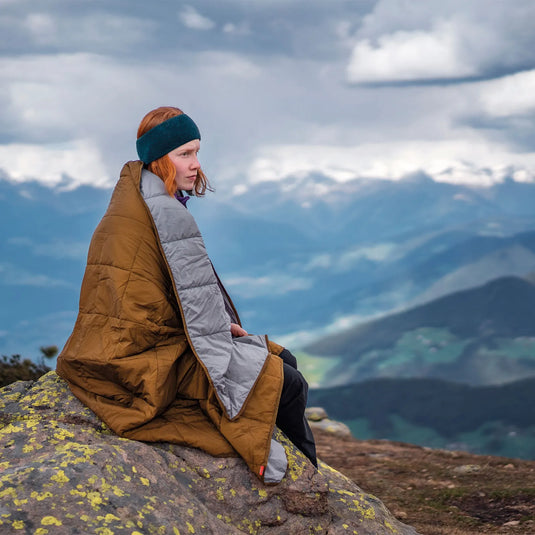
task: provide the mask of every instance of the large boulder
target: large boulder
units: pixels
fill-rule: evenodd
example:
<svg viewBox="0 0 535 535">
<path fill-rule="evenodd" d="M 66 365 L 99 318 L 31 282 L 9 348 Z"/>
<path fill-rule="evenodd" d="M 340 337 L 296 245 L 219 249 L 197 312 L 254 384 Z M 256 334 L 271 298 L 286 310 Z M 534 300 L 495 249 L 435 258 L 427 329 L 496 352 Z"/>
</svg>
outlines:
<svg viewBox="0 0 535 535">
<path fill-rule="evenodd" d="M 348 478 L 321 462 L 318 470 L 279 432 L 289 457 L 289 470 L 280 485 L 264 486 L 250 471 L 240 458 L 215 458 L 195 449 L 162 443 L 150 444 L 119 438 L 72 395 L 65 382 L 52 371 L 36 381 L 17 382 L 0 390 L 0 533 L 45 535 L 60 534 L 138 535 L 143 534 L 300 534 L 415 534 L 415 530 L 397 521 L 378 499 L 365 493 Z"/>
</svg>

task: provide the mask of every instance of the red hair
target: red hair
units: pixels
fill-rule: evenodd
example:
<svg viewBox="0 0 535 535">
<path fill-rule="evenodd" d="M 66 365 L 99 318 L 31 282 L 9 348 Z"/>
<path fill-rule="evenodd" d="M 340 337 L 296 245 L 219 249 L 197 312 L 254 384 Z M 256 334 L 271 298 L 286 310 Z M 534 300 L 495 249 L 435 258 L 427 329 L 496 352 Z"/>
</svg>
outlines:
<svg viewBox="0 0 535 535">
<path fill-rule="evenodd" d="M 160 177 L 164 183 L 170 196 L 174 196 L 178 188 L 175 180 L 176 170 L 168 155 L 165 155 L 160 158 L 151 162 L 147 166 L 148 170 Z M 183 114 L 184 112 L 178 108 L 174 107 L 159 107 L 146 114 L 139 125 L 137 133 L 137 138 L 139 138 L 148 131 L 163 122 L 173 117 Z M 194 183 L 193 192 L 195 196 L 203 196 L 207 190 L 213 191 L 209 183 L 207 178 L 201 169 L 197 169 L 197 177 Z"/>
</svg>

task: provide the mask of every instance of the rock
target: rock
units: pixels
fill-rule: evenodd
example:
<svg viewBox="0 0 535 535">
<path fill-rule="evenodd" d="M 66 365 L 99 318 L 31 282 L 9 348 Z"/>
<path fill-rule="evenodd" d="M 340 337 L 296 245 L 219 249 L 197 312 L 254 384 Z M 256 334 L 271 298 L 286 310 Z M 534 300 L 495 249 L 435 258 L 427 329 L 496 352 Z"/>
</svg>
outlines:
<svg viewBox="0 0 535 535">
<path fill-rule="evenodd" d="M 322 420 L 328 418 L 326 410 L 322 407 L 307 407 L 305 410 L 305 415 L 309 422 L 314 421 L 314 422 Z"/>
<path fill-rule="evenodd" d="M 341 422 L 329 419 L 326 410 L 321 407 L 311 407 L 306 409 L 305 414 L 312 430 L 318 429 L 332 434 L 338 436 L 351 436 L 351 432 L 348 426 Z"/>
<path fill-rule="evenodd" d="M 150 444 L 119 438 L 72 395 L 66 384 L 52 371 L 35 382 L 17 382 L 0 390 L 0 529 L 1 533 L 51 535 L 96 533 L 100 535 L 187 534 L 307 534 L 311 533 L 331 535 L 346 533 L 415 535 L 414 529 L 397 521 L 378 499 L 365 493 L 353 482 L 321 461 L 318 470 L 279 432 L 279 437 L 288 453 L 289 469 L 280 485 L 265 486 L 250 471 L 240 458 L 214 458 L 199 450 L 165 443 Z"/>
<path fill-rule="evenodd" d="M 351 436 L 351 432 L 348 426 L 342 422 L 332 420 L 328 419 L 329 418 L 319 421 L 314 421 L 308 422 L 312 430 L 319 429 L 327 432 L 337 436 Z"/>
<path fill-rule="evenodd" d="M 453 472 L 457 474 L 471 474 L 476 473 L 482 470 L 482 468 L 480 465 L 472 464 L 465 464 L 467 465 L 462 465 L 458 466 L 453 469 Z"/>
</svg>

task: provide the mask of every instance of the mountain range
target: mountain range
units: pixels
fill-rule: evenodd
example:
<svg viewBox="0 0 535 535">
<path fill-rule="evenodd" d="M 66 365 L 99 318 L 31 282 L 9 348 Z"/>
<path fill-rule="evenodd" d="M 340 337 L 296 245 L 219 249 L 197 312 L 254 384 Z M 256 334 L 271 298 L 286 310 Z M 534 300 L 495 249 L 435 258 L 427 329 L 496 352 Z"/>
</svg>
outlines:
<svg viewBox="0 0 535 535">
<path fill-rule="evenodd" d="M 343 386 L 309 390 L 309 401 L 311 405 L 324 407 L 331 417 L 347 424 L 356 438 L 367 439 L 375 438 L 401 441 L 430 447 L 469 451 L 476 453 L 528 459 L 535 459 L 535 414 L 532 408 L 535 403 L 535 377 L 502 385 L 476 387 L 434 379 L 376 379 Z"/>
<path fill-rule="evenodd" d="M 316 174 L 239 188 L 238 192 L 220 191 L 187 203 L 202 231 L 211 259 L 230 293 L 248 332 L 264 333 L 293 349 L 310 384 L 310 403 L 322 403 L 332 416 L 346 422 L 358 438 L 389 438 L 436 447 L 452 447 L 531 458 L 535 455 L 535 427 L 532 421 L 515 421 L 531 415 L 533 383 L 516 381 L 535 376 L 535 330 L 532 319 L 535 306 L 535 184 L 508 181 L 486 188 L 437 183 L 420 174 L 397 182 L 356 180 L 341 184 Z M 87 187 L 50 189 L 36 183 L 17 184 L 0 179 L 0 354 L 38 358 L 40 346 L 63 346 L 76 320 L 79 293 L 89 240 L 109 201 L 111 190 Z"/>
<path fill-rule="evenodd" d="M 354 324 L 364 319 L 400 309 L 507 275 L 521 275 L 533 270 L 535 259 L 532 240 L 525 244 L 521 235 L 535 230 L 535 215 L 531 208 L 535 199 L 535 185 L 509 181 L 490 188 L 473 189 L 463 186 L 437 183 L 421 175 L 397 182 L 385 181 L 357 181 L 341 184 L 317 175 L 282 184 L 274 183 L 261 184 L 243 195 L 225 198 L 221 207 L 213 212 L 209 202 L 198 203 L 199 216 L 209 250 L 225 276 L 233 283 L 230 289 L 245 320 L 253 324 L 252 330 L 264 329 L 276 335 L 309 330 L 313 337 L 348 320 Z M 243 224 L 236 223 L 228 233 L 221 225 L 227 212 L 239 213 Z M 237 242 L 249 244 L 234 257 Z M 252 280 L 272 282 L 259 288 Z M 265 226 L 271 229 L 264 234 L 270 238 L 263 240 Z M 247 277 L 233 276 L 245 272 Z M 288 275 L 294 284 L 288 286 Z"/>
<path fill-rule="evenodd" d="M 499 384 L 535 375 L 535 323 L 532 316 L 535 311 L 535 285 L 529 280 L 516 277 L 503 277 L 474 288 L 453 293 L 430 302 L 374 321 L 367 322 L 316 341 L 305 349 L 300 356 L 306 366 L 307 358 L 318 361 L 318 356 L 329 362 L 322 364 L 326 372 L 318 381 L 321 386 L 349 384 L 380 377 L 401 378 L 420 377 L 435 378 L 476 385 Z"/>
<path fill-rule="evenodd" d="M 535 185 L 509 181 L 487 188 L 474 189 L 466 186 L 438 183 L 421 174 L 398 181 L 361 180 L 339 183 L 319 174 L 291 178 L 280 183 L 266 182 L 241 188 L 239 193 L 223 190 L 202 199 L 191 199 L 188 206 L 198 221 L 212 260 L 238 308 L 242 321 L 249 332 L 266 333 L 298 350 L 311 341 L 371 319 L 402 310 L 502 276 L 521 276 L 534 271 Z M 0 312 L 0 353 L 37 355 L 39 345 L 63 345 L 75 320 L 80 286 L 90 237 L 105 209 L 112 191 L 87 187 L 75 189 L 49 189 L 36 183 L 17 184 L 0 179 L 0 290 L 4 305 Z"/>
</svg>

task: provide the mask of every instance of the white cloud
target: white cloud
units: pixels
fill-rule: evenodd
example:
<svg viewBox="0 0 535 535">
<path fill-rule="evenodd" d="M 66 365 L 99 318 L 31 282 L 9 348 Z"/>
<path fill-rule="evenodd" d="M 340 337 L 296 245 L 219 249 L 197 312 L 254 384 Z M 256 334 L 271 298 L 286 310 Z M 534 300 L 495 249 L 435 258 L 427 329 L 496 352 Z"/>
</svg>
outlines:
<svg viewBox="0 0 535 535">
<path fill-rule="evenodd" d="M 522 72 L 511 75 L 495 80 L 481 84 L 479 98 L 482 110 L 485 114 L 495 117 L 505 117 L 517 115 L 522 115 L 535 112 L 535 69 L 530 71 Z"/>
<path fill-rule="evenodd" d="M 113 106 L 117 106 L 120 99 L 127 96 L 126 86 L 144 88 L 141 74 L 133 75 L 135 70 L 127 66 L 123 67 L 101 56 L 83 53 L 27 56 L 0 59 L 0 64 L 5 90 L 5 107 L 17 119 L 15 131 L 26 139 L 38 140 L 46 143 L 59 137 L 64 139 L 83 138 L 90 132 L 94 135 L 97 128 L 103 131 L 109 131 L 111 121 L 106 120 L 112 115 Z"/>
<path fill-rule="evenodd" d="M 77 184 L 112 185 L 122 162 L 135 157 L 134 140 L 139 119 L 152 107 L 176 100 L 176 87 L 182 87 L 179 105 L 195 117 L 203 133 L 202 163 L 218 185 L 240 181 L 238 190 L 244 191 L 250 183 L 321 172 L 341 183 L 358 177 L 396 179 L 421 170 L 437 180 L 485 185 L 511 175 L 522 181 L 532 180 L 534 174 L 533 153 L 518 153 L 507 144 L 505 132 L 501 142 L 485 139 L 486 132 L 458 125 L 461 118 L 472 113 L 503 114 L 532 109 L 532 71 L 501 80 L 428 88 L 388 88 L 360 90 L 333 84 L 330 72 L 324 75 L 314 64 L 301 65 L 298 77 L 294 77 L 295 64 L 288 60 L 259 63 L 234 53 L 209 51 L 183 57 L 181 69 L 171 71 L 166 64 L 151 63 L 141 68 L 93 54 L 64 54 L 56 56 L 30 56 L 0 60 L 6 88 L 2 95 L 4 116 L 0 121 L 5 129 L 18 128 L 19 137 L 28 141 L 0 145 L 0 167 L 15 181 L 37 179 L 49 185 L 61 184 L 66 174 Z M 312 185 L 309 194 L 323 194 L 329 186 L 320 182 Z M 324 110 L 326 97 L 331 103 L 327 122 Z M 217 79 L 218 99 L 213 99 L 213 79 Z M 520 88 L 521 99 L 515 100 L 514 88 Z M 304 85 L 318 89 L 303 93 Z"/>
<path fill-rule="evenodd" d="M 55 258 L 78 260 L 86 258 L 88 245 L 86 242 L 71 242 L 57 239 L 47 242 L 36 242 L 27 237 L 12 237 L 7 240 L 8 244 L 29 248 L 33 254 L 40 256 L 45 256 Z"/>
<path fill-rule="evenodd" d="M 11 180 L 15 182 L 24 182 L 30 180 L 37 180 L 49 186 L 61 185 L 65 187 L 73 187 L 83 184 L 99 187 L 110 187 L 112 183 L 106 173 L 99 151 L 90 140 L 75 140 L 67 143 L 54 145 L 34 144 L 16 144 L 0 145 L 0 169 L 4 170 Z"/>
<path fill-rule="evenodd" d="M 304 347 L 311 344 L 315 341 L 336 333 L 346 330 L 364 322 L 374 319 L 373 316 L 364 316 L 363 315 L 348 315 L 339 317 L 329 324 L 321 328 L 316 327 L 310 330 L 303 330 L 286 333 L 274 334 L 272 338 L 277 340 L 277 342 L 286 347 L 290 347 L 296 350 L 302 349 Z"/>
<path fill-rule="evenodd" d="M 226 23 L 223 27 L 223 32 L 228 34 L 235 35 L 245 36 L 250 34 L 251 30 L 249 26 L 246 22 L 243 22 L 238 24 L 232 23 Z"/>
<path fill-rule="evenodd" d="M 341 254 L 337 260 L 337 264 L 336 268 L 341 271 L 348 271 L 361 261 L 365 260 L 377 263 L 391 260 L 396 250 L 396 245 L 392 243 L 378 243 L 378 244 L 367 246 L 354 248 Z"/>
<path fill-rule="evenodd" d="M 387 262 L 397 259 L 403 256 L 405 252 L 402 248 L 398 248 L 396 244 L 384 242 L 366 246 L 360 246 L 354 247 L 336 254 L 332 254 L 324 253 L 312 256 L 306 263 L 293 266 L 294 269 L 300 269 L 305 273 L 316 270 L 321 270 L 330 269 L 334 272 L 347 272 L 354 268 L 359 262 L 368 261 L 376 263 Z"/>
<path fill-rule="evenodd" d="M 521 99 L 514 99 L 512 79 L 510 91 L 479 84 L 367 88 L 346 85 L 343 73 L 348 55 L 342 56 L 340 41 L 353 37 L 360 64 L 369 78 L 447 76 L 480 71 L 486 63 L 485 55 L 515 57 L 516 47 L 507 49 L 504 31 L 496 31 L 496 49 L 489 39 L 489 29 L 499 29 L 499 19 L 507 19 L 508 11 L 479 2 L 447 4 L 380 0 L 358 31 L 359 16 L 326 21 L 325 46 L 341 55 L 308 59 L 299 53 L 308 49 L 310 32 L 301 31 L 296 18 L 285 21 L 293 29 L 291 45 L 298 52 L 293 56 L 286 41 L 280 49 L 268 39 L 261 51 L 255 37 L 260 27 L 265 38 L 276 36 L 268 21 L 259 21 L 261 11 L 246 19 L 242 10 L 225 9 L 221 32 L 180 33 L 206 41 L 201 50 L 183 48 L 182 41 L 166 41 L 155 36 L 175 34 L 177 22 L 155 14 L 144 27 L 134 8 L 129 11 L 126 32 L 113 31 L 122 19 L 115 13 L 87 8 L 75 22 L 73 13 L 37 8 L 20 17 L 35 39 L 55 26 L 58 50 L 70 50 L 73 43 L 92 45 L 99 53 L 21 54 L 0 58 L 2 77 L 0 130 L 4 144 L 0 151 L 0 165 L 13 180 L 40 179 L 49 184 L 58 184 L 66 173 L 77 183 L 113 184 L 123 161 L 135 158 L 134 139 L 139 120 L 150 108 L 169 103 L 179 105 L 194 117 L 203 132 L 202 163 L 216 187 L 236 186 L 243 193 L 248 183 L 319 172 L 343 182 L 359 176 L 394 179 L 421 170 L 446 181 L 493 182 L 511 171 L 522 180 L 532 179 L 532 156 L 519 154 L 506 144 L 509 133 L 486 132 L 461 123 L 470 111 L 488 116 L 495 108 L 503 115 L 531 109 L 530 85 L 526 80 Z M 223 13 L 220 9 L 190 5 L 180 12 L 193 25 L 215 28 Z M 136 48 L 126 55 L 124 47 L 130 45 L 125 32 L 159 52 L 146 61 Z M 512 18 L 520 30 L 527 13 Z M 315 183 L 312 187 L 315 193 L 325 192 L 326 184 Z M 222 50 L 220 42 L 241 47 L 234 51 Z M 102 27 L 109 47 L 100 48 Z M 238 40 L 229 35 L 249 28 Z M 314 17 L 323 12 L 318 1 Z M 509 40 L 513 23 L 506 22 Z M 486 151 L 480 148 L 492 134 Z M 489 17 L 478 16 L 486 9 Z"/>
<path fill-rule="evenodd" d="M 187 27 L 191 29 L 200 30 L 209 30 L 214 28 L 215 24 L 212 20 L 205 16 L 199 13 L 196 9 L 191 6 L 184 6 L 179 13 L 179 18 L 182 23 Z"/>
<path fill-rule="evenodd" d="M 45 274 L 34 273 L 18 266 L 13 265 L 9 263 L 2 263 L 0 266 L 0 282 L 6 285 L 13 286 L 24 286 L 47 287 L 64 287 L 74 289 L 74 286 L 70 283 L 63 280 L 53 278 Z"/>
<path fill-rule="evenodd" d="M 29 13 L 23 22 L 23 25 L 30 33 L 37 44 L 42 45 L 48 45 L 57 42 L 57 34 L 58 28 L 53 18 L 49 14 L 41 13 Z"/>
<path fill-rule="evenodd" d="M 303 271 L 306 272 L 314 270 L 322 270 L 330 268 L 333 262 L 333 259 L 331 255 L 327 253 L 324 253 L 313 256 L 306 264 L 300 266 Z"/>
<path fill-rule="evenodd" d="M 434 141 L 420 140 L 377 143 L 365 143 L 354 146 L 277 145 L 265 147 L 251 165 L 248 174 L 250 182 L 280 181 L 288 177 L 302 176 L 319 171 L 337 182 L 344 182 L 358 178 L 398 180 L 412 174 L 424 172 L 436 181 L 468 184 L 476 186 L 486 186 L 503 181 L 507 176 L 519 181 L 535 181 L 535 153 L 518 153 L 501 144 L 468 134 L 465 139 Z M 309 191 L 311 195 L 322 194 L 320 183 L 319 190 Z"/>
<path fill-rule="evenodd" d="M 463 49 L 458 27 L 451 23 L 438 23 L 431 31 L 401 31 L 379 37 L 376 47 L 367 39 L 358 42 L 354 47 L 347 71 L 349 82 L 376 82 L 417 80 L 466 77 L 474 75 L 478 73 L 476 65 L 471 64 Z"/>
<path fill-rule="evenodd" d="M 535 35 L 531 30 L 531 22 L 535 14 L 535 4 L 530 0 L 516 0 L 512 3 L 505 0 L 496 0 L 490 3 L 486 0 L 461 0 L 414 2 L 406 0 L 378 0 L 371 12 L 365 16 L 361 25 L 352 37 L 352 56 L 347 68 L 348 80 L 356 83 L 414 81 L 437 79 L 453 79 L 484 76 L 495 76 L 535 65 L 531 51 L 535 43 Z"/>
<path fill-rule="evenodd" d="M 269 275 L 256 277 L 240 276 L 231 276 L 225 277 L 225 285 L 232 289 L 232 293 L 247 298 L 275 295 L 283 295 L 292 292 L 310 289 L 313 280 L 299 277 L 294 277 L 284 274 L 273 273 Z"/>
<path fill-rule="evenodd" d="M 95 54 L 84 53 L 0 58 L 3 86 L 0 92 L 0 102 L 3 112 L 0 118 L 0 127 L 4 140 L 0 148 L 0 167 L 16 181 L 34 178 L 50 185 L 60 182 L 62 174 L 68 174 L 77 185 L 91 183 L 101 185 L 114 183 L 121 163 L 135 158 L 135 135 L 139 122 L 145 113 L 155 107 L 168 104 L 177 105 L 193 115 L 203 131 L 203 138 L 221 145 L 230 144 L 235 127 L 240 121 L 246 124 L 246 117 L 237 116 L 231 121 L 232 107 L 243 109 L 247 104 L 248 84 L 261 85 L 262 69 L 246 58 L 234 53 L 218 52 L 201 52 L 180 56 L 181 69 L 170 68 L 167 61 L 153 61 L 145 65 L 121 61 Z M 213 79 L 217 79 L 218 99 L 214 99 Z M 209 163 L 203 150 L 203 164 Z"/>
</svg>

